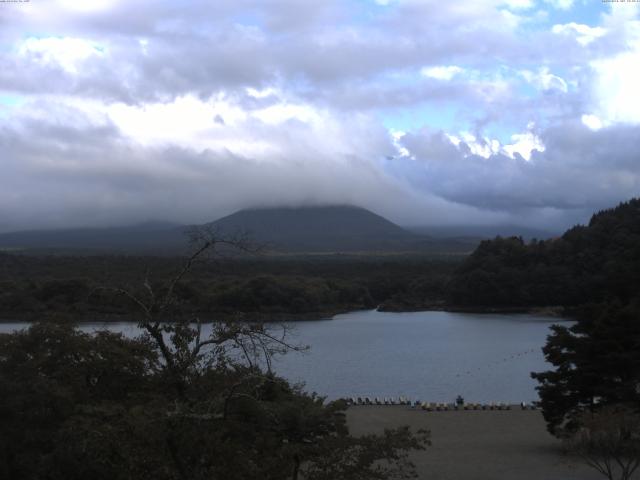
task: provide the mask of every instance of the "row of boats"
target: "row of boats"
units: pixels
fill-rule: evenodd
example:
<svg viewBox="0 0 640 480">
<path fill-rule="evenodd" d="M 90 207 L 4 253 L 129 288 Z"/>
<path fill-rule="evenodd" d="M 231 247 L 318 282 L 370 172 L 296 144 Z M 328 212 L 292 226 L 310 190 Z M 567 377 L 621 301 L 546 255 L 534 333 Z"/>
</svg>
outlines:
<svg viewBox="0 0 640 480">
<path fill-rule="evenodd" d="M 413 403 L 406 397 L 401 396 L 396 399 L 395 397 L 382 397 L 384 398 L 376 397 L 373 398 L 369 397 L 352 397 L 346 401 L 350 405 L 400 405 L 419 406 L 420 402 L 417 400 Z"/>
<path fill-rule="evenodd" d="M 397 398 L 393 397 L 352 397 L 347 400 L 348 405 L 358 406 L 359 405 L 404 405 L 427 411 L 469 410 L 510 410 L 515 407 L 524 410 L 534 410 L 538 408 L 535 404 L 523 402 L 516 406 L 501 402 L 499 403 L 494 402 L 486 403 L 466 403 L 462 402 L 448 403 L 443 403 L 423 402 L 419 400 L 412 401 L 405 397 L 401 396 Z"/>
</svg>

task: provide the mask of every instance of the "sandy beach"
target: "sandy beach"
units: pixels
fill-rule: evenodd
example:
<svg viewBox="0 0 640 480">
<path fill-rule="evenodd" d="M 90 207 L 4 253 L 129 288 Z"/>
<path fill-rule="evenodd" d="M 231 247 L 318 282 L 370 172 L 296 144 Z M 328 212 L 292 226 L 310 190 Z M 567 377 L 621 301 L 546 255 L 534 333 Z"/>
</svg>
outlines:
<svg viewBox="0 0 640 480">
<path fill-rule="evenodd" d="M 429 412 L 413 409 L 407 406 L 355 406 L 348 409 L 347 418 L 352 434 L 380 433 L 385 429 L 409 424 L 414 429 L 424 428 L 430 430 L 432 445 L 425 451 L 415 453 L 412 458 L 417 467 L 420 479 L 441 480 L 594 480 L 605 478 L 594 470 L 582 464 L 580 460 L 563 454 L 560 442 L 545 431 L 545 424 L 540 411 L 523 411 L 519 408 L 505 411 L 439 411 Z"/>
</svg>

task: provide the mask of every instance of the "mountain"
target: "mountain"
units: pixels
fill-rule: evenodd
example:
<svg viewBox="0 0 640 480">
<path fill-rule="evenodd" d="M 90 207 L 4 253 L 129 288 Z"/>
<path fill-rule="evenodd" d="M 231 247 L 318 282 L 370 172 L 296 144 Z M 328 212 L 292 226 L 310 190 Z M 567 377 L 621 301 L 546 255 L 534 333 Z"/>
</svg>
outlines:
<svg viewBox="0 0 640 480">
<path fill-rule="evenodd" d="M 276 208 L 242 210 L 210 224 L 224 233 L 246 231 L 254 239 L 278 251 L 308 252 L 400 251 L 420 249 L 425 238 L 406 230 L 384 218 L 363 208 L 348 206 L 326 206 L 320 207 Z"/>
<path fill-rule="evenodd" d="M 326 206 L 322 207 L 274 208 L 243 210 L 207 224 L 223 234 L 248 233 L 252 240 L 265 246 L 268 251 L 298 253 L 375 252 L 468 253 L 477 246 L 478 241 L 467 239 L 436 239 L 406 230 L 384 218 L 366 209 L 352 206 Z M 100 228 L 83 228 L 16 232 L 0 234 L 0 250 L 39 253 L 92 254 L 99 253 L 121 253 L 159 255 L 169 255 L 183 253 L 188 242 L 184 234 L 187 226 L 161 222 L 147 222 L 131 226 Z"/>
</svg>

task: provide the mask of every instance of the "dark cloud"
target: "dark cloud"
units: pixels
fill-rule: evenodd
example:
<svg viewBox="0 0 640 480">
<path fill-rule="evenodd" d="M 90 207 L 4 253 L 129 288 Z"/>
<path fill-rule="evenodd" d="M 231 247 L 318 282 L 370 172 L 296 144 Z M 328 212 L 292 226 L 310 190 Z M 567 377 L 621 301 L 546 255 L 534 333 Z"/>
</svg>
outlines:
<svg viewBox="0 0 640 480">
<path fill-rule="evenodd" d="M 523 212 L 534 215 L 536 209 L 567 210 L 566 221 L 583 216 L 585 211 L 592 211 L 613 205 L 621 200 L 640 195 L 640 165 L 638 161 L 637 146 L 640 135 L 640 126 L 617 126 L 594 131 L 577 122 L 554 126 L 539 133 L 545 148 L 543 152 L 534 150 L 529 161 L 518 155 L 513 158 L 504 152 L 497 152 L 486 157 L 472 153 L 473 145 L 462 140 L 457 147 L 443 132 L 424 131 L 405 135 L 399 142 L 415 160 L 402 159 L 394 165 L 394 171 L 408 180 L 416 187 L 433 192 L 451 201 L 500 212 L 510 212 L 515 216 Z"/>
</svg>

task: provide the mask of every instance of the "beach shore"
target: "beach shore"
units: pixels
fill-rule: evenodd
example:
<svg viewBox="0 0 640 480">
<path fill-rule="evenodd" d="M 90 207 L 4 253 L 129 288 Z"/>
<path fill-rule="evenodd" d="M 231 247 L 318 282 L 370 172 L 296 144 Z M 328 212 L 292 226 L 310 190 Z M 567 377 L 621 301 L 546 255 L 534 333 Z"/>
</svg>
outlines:
<svg viewBox="0 0 640 480">
<path fill-rule="evenodd" d="M 412 453 L 412 461 L 416 464 L 420 479 L 441 480 L 593 480 L 605 478 L 576 458 L 564 455 L 560 442 L 548 433 L 540 411 L 515 409 L 503 411 L 451 411 L 429 412 L 405 406 L 352 406 L 347 413 L 347 422 L 353 434 L 381 433 L 384 429 L 407 425 L 414 429 L 424 428 L 430 430 L 432 445 L 425 451 Z"/>
</svg>

